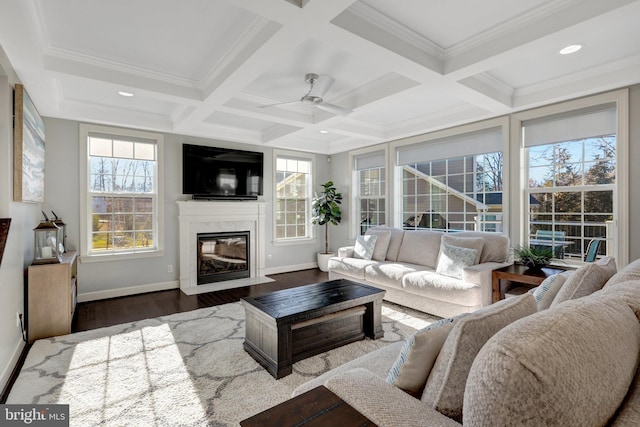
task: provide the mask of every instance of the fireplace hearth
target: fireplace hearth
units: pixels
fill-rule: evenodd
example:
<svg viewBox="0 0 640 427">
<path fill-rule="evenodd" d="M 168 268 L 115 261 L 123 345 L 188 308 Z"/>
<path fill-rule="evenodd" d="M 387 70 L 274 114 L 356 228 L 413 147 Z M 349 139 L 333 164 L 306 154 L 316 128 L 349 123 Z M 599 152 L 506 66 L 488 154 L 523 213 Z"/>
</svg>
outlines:
<svg viewBox="0 0 640 427">
<path fill-rule="evenodd" d="M 197 238 L 197 281 L 198 285 L 228 280 L 250 277 L 250 260 L 249 256 L 250 236 L 250 231 L 236 231 L 232 232 L 210 233 L 198 233 Z"/>
</svg>

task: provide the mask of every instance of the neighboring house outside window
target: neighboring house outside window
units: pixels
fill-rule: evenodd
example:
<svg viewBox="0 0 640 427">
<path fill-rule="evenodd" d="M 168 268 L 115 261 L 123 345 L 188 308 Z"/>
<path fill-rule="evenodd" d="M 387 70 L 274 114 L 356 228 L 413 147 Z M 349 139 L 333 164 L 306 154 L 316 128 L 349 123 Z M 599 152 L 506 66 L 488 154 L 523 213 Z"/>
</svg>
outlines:
<svg viewBox="0 0 640 427">
<path fill-rule="evenodd" d="M 503 173 L 502 132 L 500 126 L 488 129 L 466 133 L 436 140 L 398 148 L 398 165 L 401 174 L 400 197 L 401 216 L 402 228 L 407 229 L 429 229 L 445 231 L 484 231 L 503 232 Z"/>
<path fill-rule="evenodd" d="M 150 133 L 86 125 L 81 125 L 81 135 L 85 162 L 83 170 L 86 200 L 82 203 L 83 219 L 81 251 L 83 256 L 126 255 L 155 252 L 161 249 L 160 222 L 159 201 L 160 152 L 161 136 Z"/>
<path fill-rule="evenodd" d="M 310 213 L 312 178 L 312 159 L 291 155 L 276 152 L 275 183 L 275 241 L 292 241 L 311 238 Z"/>
</svg>

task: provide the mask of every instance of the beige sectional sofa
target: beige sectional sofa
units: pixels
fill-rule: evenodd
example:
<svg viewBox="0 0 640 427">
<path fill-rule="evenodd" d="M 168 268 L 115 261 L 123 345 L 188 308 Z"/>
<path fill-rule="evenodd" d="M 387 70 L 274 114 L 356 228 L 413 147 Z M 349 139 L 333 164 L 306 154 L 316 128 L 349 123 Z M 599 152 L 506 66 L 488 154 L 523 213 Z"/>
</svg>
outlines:
<svg viewBox="0 0 640 427">
<path fill-rule="evenodd" d="M 367 231 L 366 236 L 373 235 L 377 237 L 371 259 L 364 259 L 356 257 L 354 246 L 339 248 L 338 256 L 330 259 L 328 265 L 330 279 L 344 278 L 368 284 L 386 290 L 385 300 L 442 317 L 450 317 L 463 313 L 472 312 L 492 303 L 492 271 L 511 264 L 510 239 L 505 234 L 486 232 L 466 232 L 448 233 L 426 230 L 405 230 L 389 227 L 376 227 Z M 441 259 L 441 252 L 445 245 L 475 249 L 477 253 L 474 264 L 462 269 L 461 277 L 457 278 L 438 273 Z"/>
<path fill-rule="evenodd" d="M 507 299 L 469 314 L 443 320 L 420 331 L 403 343 L 395 343 L 354 360 L 300 386 L 295 390 L 294 396 L 322 384 L 380 426 L 544 426 L 640 426 L 640 374 L 638 368 L 640 349 L 640 258 L 615 274 L 615 260 L 605 259 L 580 268 L 573 273 L 525 295 Z M 406 381 L 416 380 L 416 367 L 426 370 L 420 392 L 408 394 Z M 544 292 L 556 294 L 548 309 L 540 306 Z M 443 324 L 449 328 L 441 344 L 432 332 L 441 330 Z M 400 372 L 412 373 L 411 378 L 397 375 L 399 366 Z M 428 361 L 429 352 L 436 352 L 435 361 Z"/>
</svg>

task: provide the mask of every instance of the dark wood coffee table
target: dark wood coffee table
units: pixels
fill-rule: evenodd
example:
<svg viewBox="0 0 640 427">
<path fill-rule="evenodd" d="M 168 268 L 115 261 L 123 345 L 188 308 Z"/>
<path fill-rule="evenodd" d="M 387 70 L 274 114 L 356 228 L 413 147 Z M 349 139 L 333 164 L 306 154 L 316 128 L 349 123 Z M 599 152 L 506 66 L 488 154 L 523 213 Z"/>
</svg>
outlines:
<svg viewBox="0 0 640 427">
<path fill-rule="evenodd" d="M 303 359 L 358 340 L 362 340 L 366 336 L 375 339 L 383 337 L 381 314 L 382 299 L 386 291 L 374 287 L 343 279 L 341 279 L 277 291 L 259 296 L 240 299 L 245 309 L 246 323 L 244 349 L 274 377 L 279 378 L 288 375 L 292 372 L 292 364 Z"/>
<path fill-rule="evenodd" d="M 552 275 L 562 273 L 571 267 L 564 268 L 556 266 L 552 267 L 547 267 L 539 269 L 532 269 L 523 265 L 515 264 L 492 271 L 492 302 L 496 302 L 504 298 L 504 293 L 501 287 L 501 280 L 506 280 L 535 287 L 539 285 L 548 277 Z"/>
<path fill-rule="evenodd" d="M 377 425 L 345 402 L 339 397 L 323 386 L 315 388 L 240 422 L 240 427 L 292 427 L 296 426 L 315 427 L 337 426 L 342 427 L 356 427 L 375 426 Z"/>
</svg>

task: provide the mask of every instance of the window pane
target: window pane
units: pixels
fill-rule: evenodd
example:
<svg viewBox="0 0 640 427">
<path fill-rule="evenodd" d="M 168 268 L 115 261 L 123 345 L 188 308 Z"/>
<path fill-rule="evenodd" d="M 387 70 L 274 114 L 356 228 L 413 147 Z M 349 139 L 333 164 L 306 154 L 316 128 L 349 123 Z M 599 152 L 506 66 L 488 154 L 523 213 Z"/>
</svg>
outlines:
<svg viewBox="0 0 640 427">
<path fill-rule="evenodd" d="M 155 160 L 155 144 L 137 142 L 134 144 L 135 156 L 136 159 L 145 160 Z"/>
<path fill-rule="evenodd" d="M 276 239 L 281 239 L 307 237 L 307 228 L 309 188 L 310 180 L 311 162 L 302 160 L 276 158 L 276 164 L 277 170 L 275 171 L 276 187 L 275 217 L 276 221 Z"/>
</svg>

